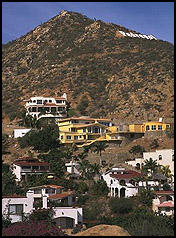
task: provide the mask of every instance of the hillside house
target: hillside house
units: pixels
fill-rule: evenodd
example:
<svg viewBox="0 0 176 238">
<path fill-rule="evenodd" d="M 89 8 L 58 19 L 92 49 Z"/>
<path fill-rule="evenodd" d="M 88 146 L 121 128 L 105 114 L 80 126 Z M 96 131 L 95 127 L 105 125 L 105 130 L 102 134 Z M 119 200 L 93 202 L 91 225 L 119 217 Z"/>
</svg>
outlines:
<svg viewBox="0 0 176 238">
<path fill-rule="evenodd" d="M 152 210 L 155 212 L 160 213 L 164 215 L 168 215 L 169 216 L 174 215 L 174 191 L 170 190 L 172 191 L 155 191 L 155 198 L 153 200 Z"/>
<path fill-rule="evenodd" d="M 66 168 L 67 172 L 73 176 L 74 177 L 79 177 L 80 176 L 79 167 L 79 163 L 72 161 L 68 162 L 70 163 L 65 163 Z"/>
<path fill-rule="evenodd" d="M 51 97 L 44 97 L 40 96 L 36 97 L 31 97 L 30 99 L 26 100 L 24 100 L 25 104 L 25 107 L 27 111 L 27 114 L 32 116 L 34 117 L 35 115 L 37 119 L 42 118 L 63 118 L 67 116 L 67 96 L 65 93 L 60 97 L 53 98 Z"/>
<path fill-rule="evenodd" d="M 133 160 L 125 162 L 128 164 L 138 168 L 141 169 L 143 164 L 145 160 L 149 160 L 151 157 L 154 160 L 156 160 L 157 164 L 165 166 L 168 164 L 172 174 L 174 175 L 174 150 L 172 149 L 164 149 L 160 150 L 156 150 L 155 152 L 144 152 L 142 158 L 137 158 Z"/>
<path fill-rule="evenodd" d="M 45 196 L 47 197 L 50 202 L 54 201 L 58 203 L 58 204 L 61 203 L 65 205 L 66 206 L 72 206 L 75 202 L 75 194 L 73 191 L 69 191 L 65 192 L 63 190 L 65 189 L 61 186 L 55 185 L 41 185 L 43 186 L 30 187 L 29 189 L 34 192 L 34 202 L 41 201 L 42 197 Z"/>
<path fill-rule="evenodd" d="M 135 182 L 135 178 L 140 177 L 141 175 L 140 173 L 135 171 L 129 170 L 127 170 L 123 168 L 113 168 L 112 170 L 105 172 L 107 173 L 102 174 L 101 178 L 105 180 L 107 184 L 107 185 L 110 189 L 111 193 L 111 197 L 128 197 L 135 196 L 138 192 L 138 184 L 139 183 Z"/>
<path fill-rule="evenodd" d="M 37 159 L 33 158 L 25 157 L 21 158 L 18 158 L 20 159 L 14 161 L 11 168 L 12 172 L 14 173 L 16 177 L 16 181 L 22 181 L 27 179 L 27 175 L 38 174 L 46 173 L 50 174 L 50 167 L 49 163 L 45 162 L 42 162 Z"/>
<path fill-rule="evenodd" d="M 67 118 L 62 120 L 58 120 L 59 133 L 61 142 L 65 144 L 72 144 L 74 143 L 80 147 L 94 143 L 96 141 L 116 142 L 118 143 L 122 141 L 113 134 L 115 133 L 110 130 L 111 126 L 112 128 L 112 124 L 111 120 L 107 119 L 98 119 L 86 117 L 81 117 L 77 118 L 73 117 L 71 118 Z"/>
<path fill-rule="evenodd" d="M 168 130 L 170 128 L 170 124 L 165 123 L 161 121 L 148 121 L 150 122 L 145 122 L 141 124 L 130 124 L 129 127 L 129 131 L 132 132 L 141 132 L 145 133 L 150 132 L 157 132 L 155 131 L 162 132 Z"/>
<path fill-rule="evenodd" d="M 34 191 L 29 190 L 26 195 L 26 196 L 13 195 L 5 196 L 2 198 L 2 214 L 5 219 L 8 215 L 11 219 L 12 223 L 23 221 L 24 216 L 29 216 L 32 211 L 35 210 L 34 205 Z M 60 207 L 54 206 L 53 209 L 55 213 L 53 217 L 53 219 L 56 223 L 58 225 L 62 228 L 72 228 L 76 226 L 78 224 L 82 224 L 83 220 L 83 213 L 82 208 L 76 207 L 66 207 L 68 206 Z M 46 208 L 50 207 L 48 205 L 48 199 L 47 195 L 43 195 L 42 198 L 42 208 L 48 209 Z"/>
</svg>

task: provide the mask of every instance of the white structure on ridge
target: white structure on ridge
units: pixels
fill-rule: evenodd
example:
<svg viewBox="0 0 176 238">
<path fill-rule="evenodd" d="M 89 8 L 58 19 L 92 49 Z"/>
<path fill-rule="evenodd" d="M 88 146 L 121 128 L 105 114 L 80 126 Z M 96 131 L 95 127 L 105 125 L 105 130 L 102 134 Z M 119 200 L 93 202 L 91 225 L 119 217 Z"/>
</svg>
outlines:
<svg viewBox="0 0 176 238">
<path fill-rule="evenodd" d="M 67 96 L 65 92 L 62 96 L 63 97 L 55 97 L 57 98 L 49 97 L 44 97 L 40 96 L 36 97 L 31 97 L 30 99 L 26 100 L 24 100 L 25 104 L 25 107 L 27 111 L 27 115 L 28 114 L 34 117 L 35 115 L 37 118 L 38 119 L 43 117 L 48 118 L 65 118 L 67 115 Z"/>
<path fill-rule="evenodd" d="M 30 131 L 32 129 L 14 129 L 12 137 L 14 138 L 23 137 L 26 133 Z"/>
<path fill-rule="evenodd" d="M 126 36 L 136 38 L 136 37 L 139 38 L 143 38 L 151 40 L 155 39 L 153 40 L 157 40 L 157 38 L 152 35 L 138 34 L 130 32 L 126 32 L 120 31 L 118 32 L 120 33 L 124 36 Z"/>
</svg>

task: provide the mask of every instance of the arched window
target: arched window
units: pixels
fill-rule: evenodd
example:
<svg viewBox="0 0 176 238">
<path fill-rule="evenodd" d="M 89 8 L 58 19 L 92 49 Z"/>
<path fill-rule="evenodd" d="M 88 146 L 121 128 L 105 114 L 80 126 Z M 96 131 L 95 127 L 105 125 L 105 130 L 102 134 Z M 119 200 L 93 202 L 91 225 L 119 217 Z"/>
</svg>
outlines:
<svg viewBox="0 0 176 238">
<path fill-rule="evenodd" d="M 113 182 L 113 180 L 111 178 L 110 184 L 114 183 Z"/>
<path fill-rule="evenodd" d="M 159 155 L 159 160 L 162 160 L 162 155 Z"/>
<path fill-rule="evenodd" d="M 150 130 L 150 128 L 148 124 L 146 127 L 146 131 Z"/>
<path fill-rule="evenodd" d="M 118 188 L 115 188 L 115 196 L 118 197 Z"/>
<path fill-rule="evenodd" d="M 140 167 L 140 163 L 137 163 L 136 165 L 136 169 L 138 169 L 139 171 Z"/>
</svg>

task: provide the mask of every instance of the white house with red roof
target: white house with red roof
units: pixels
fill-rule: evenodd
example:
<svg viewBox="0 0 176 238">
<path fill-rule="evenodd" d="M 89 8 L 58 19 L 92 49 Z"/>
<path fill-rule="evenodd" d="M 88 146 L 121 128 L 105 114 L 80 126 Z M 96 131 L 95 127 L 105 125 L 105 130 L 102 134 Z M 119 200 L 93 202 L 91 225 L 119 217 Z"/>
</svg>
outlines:
<svg viewBox="0 0 176 238">
<path fill-rule="evenodd" d="M 26 196 L 23 196 L 15 194 L 2 197 L 2 215 L 6 218 L 8 215 L 10 219 L 11 219 L 12 223 L 22 221 L 23 219 L 23 215 L 27 216 L 33 211 L 33 207 L 34 201 L 33 192 L 29 190 L 26 194 Z"/>
<path fill-rule="evenodd" d="M 30 174 L 35 174 L 50 173 L 50 167 L 49 163 L 40 161 L 38 159 L 26 157 L 22 157 L 24 158 L 19 158 L 19 159 L 14 161 L 11 168 L 12 172 L 14 173 L 16 177 L 16 181 L 19 182 L 17 181 L 25 180 L 27 175 Z"/>
<path fill-rule="evenodd" d="M 128 197 L 135 196 L 138 192 L 138 185 L 136 181 L 135 183 L 135 178 L 140 177 L 141 175 L 140 173 L 132 170 L 127 170 L 124 168 L 113 168 L 112 170 L 108 171 L 101 176 L 106 182 L 108 187 L 110 188 L 111 193 L 110 193 L 112 197 Z"/>
<path fill-rule="evenodd" d="M 153 199 L 152 210 L 155 212 L 160 213 L 164 215 L 168 215 L 169 216 L 174 215 L 174 191 L 170 190 L 171 191 L 167 191 L 161 190 L 163 191 L 155 191 L 155 198 Z"/>
<path fill-rule="evenodd" d="M 67 96 L 65 92 L 61 97 L 45 97 L 41 96 L 31 97 L 30 99 L 24 100 L 25 104 L 25 107 L 27 111 L 27 114 L 33 116 L 33 117 L 36 116 L 37 118 L 38 119 L 43 117 L 48 118 L 65 118 L 67 115 Z"/>
<path fill-rule="evenodd" d="M 48 201 L 52 202 L 53 201 L 57 202 L 58 204 L 62 202 L 62 204 L 66 205 L 67 206 L 72 206 L 75 202 L 75 194 L 74 192 L 69 190 L 70 191 L 64 191 L 64 187 L 56 185 L 41 185 L 43 186 L 30 187 L 29 189 L 34 192 L 34 201 L 40 200 L 45 196 L 47 197 Z"/>
<path fill-rule="evenodd" d="M 16 194 L 5 196 L 2 197 L 2 213 L 3 217 L 7 218 L 9 215 L 9 219 L 10 217 L 12 223 L 23 221 L 24 216 L 26 216 L 30 215 L 35 208 L 35 199 L 37 194 L 35 194 L 36 189 L 34 188 L 33 190 L 29 190 L 25 196 L 16 195 Z M 53 209 L 55 213 L 53 217 L 57 225 L 61 226 L 61 228 L 72 228 L 76 226 L 78 224 L 82 224 L 83 220 L 83 213 L 82 208 L 78 207 L 68 206 L 56 206 L 52 205 Z M 50 200 L 55 199 L 61 199 L 70 195 L 71 195 L 71 191 L 66 192 L 56 193 L 60 191 L 61 191 L 63 187 L 62 186 L 52 185 L 44 185 L 43 188 L 46 189 L 55 189 L 56 194 L 50 195 L 49 191 L 43 190 L 43 194 L 41 196 L 42 208 L 46 209 L 50 207 L 51 206 L 50 201 Z"/>
</svg>

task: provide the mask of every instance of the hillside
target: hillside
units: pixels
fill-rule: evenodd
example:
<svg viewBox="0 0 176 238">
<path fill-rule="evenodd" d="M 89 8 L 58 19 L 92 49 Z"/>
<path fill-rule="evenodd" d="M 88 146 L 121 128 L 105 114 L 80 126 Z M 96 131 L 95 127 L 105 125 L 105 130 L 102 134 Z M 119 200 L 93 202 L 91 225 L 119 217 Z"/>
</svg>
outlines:
<svg viewBox="0 0 176 238">
<path fill-rule="evenodd" d="M 132 120 L 140 120 L 148 118 L 153 119 L 158 119 L 158 117 L 173 118 L 174 112 L 174 98 L 173 46 L 171 43 L 160 40 L 151 40 L 136 38 L 125 37 L 118 32 L 118 30 L 136 32 L 112 23 L 108 23 L 98 20 L 92 20 L 79 13 L 62 11 L 62 12 L 45 23 L 41 24 L 24 36 L 17 39 L 2 46 L 2 102 L 3 116 L 8 115 L 12 120 L 21 108 L 23 100 L 35 95 L 54 96 L 66 92 L 72 108 L 72 115 L 88 115 L 94 117 L 107 117 L 125 121 Z"/>
</svg>

